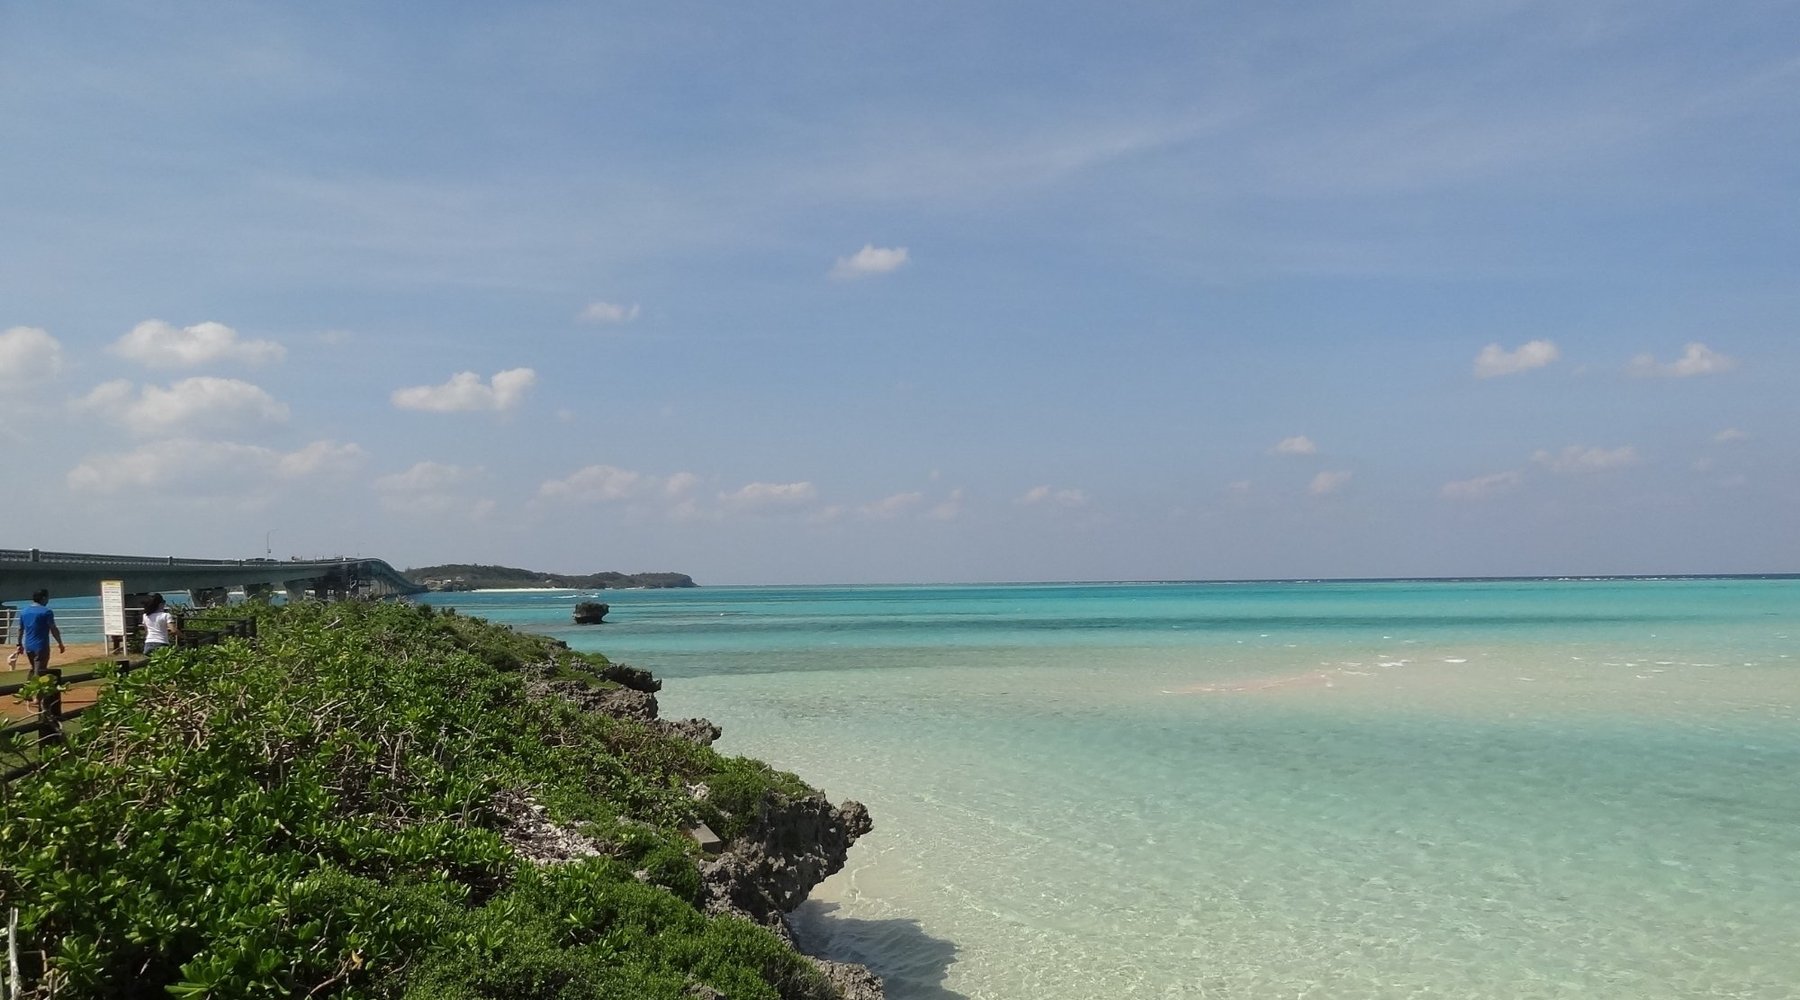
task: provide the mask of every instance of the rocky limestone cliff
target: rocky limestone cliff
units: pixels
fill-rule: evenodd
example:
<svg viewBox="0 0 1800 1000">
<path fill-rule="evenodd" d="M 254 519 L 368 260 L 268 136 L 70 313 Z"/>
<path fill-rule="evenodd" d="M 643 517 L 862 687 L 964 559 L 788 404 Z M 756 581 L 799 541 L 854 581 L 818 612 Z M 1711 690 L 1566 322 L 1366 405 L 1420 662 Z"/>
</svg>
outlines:
<svg viewBox="0 0 1800 1000">
<path fill-rule="evenodd" d="M 850 845 L 873 828 L 867 808 L 852 800 L 836 806 L 817 792 L 797 799 L 775 793 L 766 796 L 745 833 L 726 844 L 716 856 L 699 864 L 702 902 L 709 914 L 736 914 L 769 928 L 791 944 L 796 942 L 784 919 L 820 882 L 843 868 Z M 585 710 L 638 721 L 661 728 L 665 733 L 708 746 L 720 736 L 720 728 L 705 719 L 661 720 L 655 695 L 662 683 L 642 669 L 610 664 L 601 675 L 623 686 L 600 690 L 578 681 L 531 676 L 527 684 L 534 695 L 564 698 Z M 808 1000 L 885 1000 L 879 977 L 861 965 L 811 958 L 836 991 L 836 995 Z M 530 838 L 554 842 L 559 834 L 542 828 L 544 822 L 526 802 L 513 807 L 521 830 Z M 568 857 L 589 853 L 575 845 Z M 701 785 L 694 793 L 703 797 L 707 790 Z"/>
</svg>

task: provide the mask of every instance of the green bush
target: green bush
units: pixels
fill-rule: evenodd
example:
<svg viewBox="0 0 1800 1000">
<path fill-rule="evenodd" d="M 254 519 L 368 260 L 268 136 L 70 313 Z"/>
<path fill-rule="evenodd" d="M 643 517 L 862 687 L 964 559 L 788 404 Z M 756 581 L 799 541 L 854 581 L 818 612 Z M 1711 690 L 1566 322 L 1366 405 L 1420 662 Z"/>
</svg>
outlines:
<svg viewBox="0 0 1800 1000">
<path fill-rule="evenodd" d="M 161 654 L 151 666 L 116 680 L 65 746 L 47 751 L 45 767 L 5 788 L 0 808 L 0 898 L 20 910 L 23 951 L 39 991 L 69 997 L 408 997 L 680 998 L 696 983 L 738 999 L 814 995 L 818 979 L 810 966 L 762 928 L 695 910 L 700 881 L 686 827 L 703 820 L 722 833 L 741 832 L 768 793 L 805 794 L 799 779 L 662 734 L 653 727 L 584 713 L 561 700 L 531 700 L 521 670 L 530 665 L 598 683 L 604 662 L 476 619 L 398 604 L 308 604 L 230 610 L 259 615 L 259 641 Z M 497 796 L 504 791 L 532 795 L 557 818 L 603 840 L 611 857 L 540 867 L 519 860 L 502 838 Z M 712 793 L 697 803 L 688 788 L 704 782 Z"/>
</svg>

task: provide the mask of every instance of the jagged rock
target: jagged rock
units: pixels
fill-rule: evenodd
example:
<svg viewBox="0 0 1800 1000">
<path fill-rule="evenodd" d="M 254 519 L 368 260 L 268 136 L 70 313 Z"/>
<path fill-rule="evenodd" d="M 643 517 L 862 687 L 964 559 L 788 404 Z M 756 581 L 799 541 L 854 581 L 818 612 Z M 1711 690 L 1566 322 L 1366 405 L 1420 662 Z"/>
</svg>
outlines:
<svg viewBox="0 0 1800 1000">
<path fill-rule="evenodd" d="M 603 623 L 605 615 L 611 610 L 609 604 L 600 602 L 582 601 L 575 604 L 573 610 L 573 623 L 582 625 Z"/>
<path fill-rule="evenodd" d="M 803 901 L 814 886 L 842 868 L 850 845 L 873 828 L 866 807 L 852 800 L 835 807 L 820 793 L 796 799 L 772 793 L 765 798 L 753 823 L 744 835 L 732 841 L 726 854 L 700 865 L 702 898 L 708 912 L 740 914 L 792 940 L 780 917 Z"/>
<path fill-rule="evenodd" d="M 657 724 L 665 734 L 688 740 L 703 746 L 711 746 L 722 734 L 720 727 L 703 718 L 691 718 L 679 720 L 660 720 Z"/>
<path fill-rule="evenodd" d="M 626 688 L 618 688 L 599 693 L 596 710 L 618 718 L 649 722 L 657 719 L 658 705 L 655 695 Z"/>
<path fill-rule="evenodd" d="M 602 678 L 632 689 L 648 693 L 654 693 L 660 691 L 662 684 L 661 680 L 656 678 L 647 670 L 616 663 L 609 663 L 598 671 Z"/>
<path fill-rule="evenodd" d="M 818 968 L 843 1000 L 885 1000 L 884 986 L 880 977 L 862 965 L 831 961 L 809 956 L 809 960 Z"/>
<path fill-rule="evenodd" d="M 843 868 L 850 845 L 873 828 L 867 808 L 853 800 L 836 807 L 818 792 L 796 799 L 774 793 L 767 794 L 747 832 L 725 845 L 724 854 L 700 863 L 701 902 L 707 913 L 743 916 L 771 930 L 792 945 L 795 940 L 783 917 L 801 903 L 818 883 Z M 578 681 L 547 679 L 555 664 L 541 664 L 527 669 L 529 690 L 534 697 L 559 696 L 587 711 L 643 721 L 671 735 L 709 746 L 721 735 L 721 728 L 705 719 L 659 720 L 655 693 L 662 683 L 644 670 L 611 664 L 601 674 L 622 687 L 599 690 Z M 828 992 L 803 991 L 789 1000 L 885 1000 L 880 978 L 862 966 L 809 957 L 826 977 Z M 593 844 L 588 838 L 556 827 L 527 803 L 524 815 L 512 826 L 534 832 L 544 827 Z M 688 991 L 698 1000 L 720 1000 L 718 992 L 697 984 Z M 704 800 L 711 791 L 703 783 L 690 789 L 696 800 Z M 548 848 L 549 860 L 566 860 Z"/>
<path fill-rule="evenodd" d="M 579 681 L 545 679 L 540 676 L 528 681 L 527 691 L 533 697 L 557 697 L 573 703 L 584 711 L 647 722 L 658 719 L 658 706 L 654 694 L 626 687 L 612 688 L 596 688 Z"/>
<path fill-rule="evenodd" d="M 525 796 L 512 792 L 503 792 L 495 797 L 493 804 L 501 819 L 499 830 L 501 836 L 521 857 L 539 864 L 548 864 L 598 856 L 607 853 L 599 842 L 572 829 L 553 822 L 546 816 L 544 807 Z"/>
</svg>

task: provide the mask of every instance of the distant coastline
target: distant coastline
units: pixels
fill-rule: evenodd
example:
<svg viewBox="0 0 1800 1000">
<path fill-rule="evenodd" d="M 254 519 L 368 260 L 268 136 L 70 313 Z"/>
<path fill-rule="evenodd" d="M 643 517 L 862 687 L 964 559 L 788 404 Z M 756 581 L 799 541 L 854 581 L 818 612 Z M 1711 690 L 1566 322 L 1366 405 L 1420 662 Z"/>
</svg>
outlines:
<svg viewBox="0 0 1800 1000">
<path fill-rule="evenodd" d="M 533 590 L 556 589 L 582 590 L 690 588 L 698 586 L 689 575 L 671 572 L 625 573 L 611 571 L 587 574 L 560 574 L 506 566 L 471 564 L 444 564 L 403 570 L 402 575 L 432 591 L 445 592 L 463 592 L 481 590 Z"/>
</svg>

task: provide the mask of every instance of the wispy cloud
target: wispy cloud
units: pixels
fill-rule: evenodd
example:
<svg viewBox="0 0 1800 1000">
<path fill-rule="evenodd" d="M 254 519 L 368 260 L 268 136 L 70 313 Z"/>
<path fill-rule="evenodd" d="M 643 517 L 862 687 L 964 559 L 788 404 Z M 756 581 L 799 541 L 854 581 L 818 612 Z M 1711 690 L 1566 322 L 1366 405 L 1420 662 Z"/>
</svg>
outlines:
<svg viewBox="0 0 1800 1000">
<path fill-rule="evenodd" d="M 578 316 L 581 321 L 593 324 L 612 325 L 628 323 L 638 318 L 640 311 L 639 305 L 633 304 L 628 306 L 604 301 L 595 301 L 586 306 Z"/>
<path fill-rule="evenodd" d="M 869 243 L 852 255 L 838 258 L 830 272 L 832 278 L 842 280 L 868 277 L 893 272 L 909 262 L 909 254 L 906 247 L 880 248 Z"/>
<path fill-rule="evenodd" d="M 891 519 L 902 515 L 922 504 L 925 498 L 923 493 L 915 491 L 895 494 L 861 506 L 858 512 L 864 517 L 874 519 Z"/>
<path fill-rule="evenodd" d="M 248 444 L 175 438 L 151 442 L 126 452 L 91 456 L 67 473 L 66 482 L 71 490 L 79 493 L 166 492 L 198 496 L 230 496 L 264 492 L 287 482 L 351 472 L 367 458 L 361 446 L 351 443 L 319 440 L 291 453 Z"/>
<path fill-rule="evenodd" d="M 406 470 L 377 478 L 372 485 L 385 507 L 393 510 L 439 514 L 459 513 L 477 515 L 491 508 L 491 501 L 466 499 L 460 492 L 461 488 L 480 479 L 485 472 L 480 466 L 463 466 L 432 461 L 421 461 Z"/>
<path fill-rule="evenodd" d="M 565 478 L 546 481 L 539 486 L 538 494 L 541 498 L 585 502 L 611 502 L 631 499 L 654 493 L 658 488 L 658 479 L 639 472 L 602 464 L 588 465 Z"/>
<path fill-rule="evenodd" d="M 799 507 L 810 503 L 817 498 L 817 488 L 809 481 L 786 483 L 753 482 L 735 491 L 719 494 L 719 501 L 729 508 L 754 512 Z"/>
<path fill-rule="evenodd" d="M 926 512 L 925 517 L 939 521 L 949 521 L 957 519 L 962 513 L 964 502 L 964 490 L 959 487 L 952 490 L 944 500 L 934 505 Z"/>
<path fill-rule="evenodd" d="M 1339 471 L 1321 471 L 1312 479 L 1307 491 L 1314 496 L 1324 496 L 1339 492 L 1353 479 L 1353 473 L 1349 471 L 1337 470 Z"/>
<path fill-rule="evenodd" d="M 1080 489 L 1066 488 L 1058 489 L 1045 484 L 1031 489 L 1016 499 L 1015 503 L 1025 506 L 1047 505 L 1068 508 L 1078 508 L 1087 506 L 1090 501 L 1086 493 Z"/>
<path fill-rule="evenodd" d="M 395 408 L 433 412 L 506 411 L 516 406 L 536 381 L 536 372 L 529 368 L 516 368 L 496 373 L 487 384 L 474 372 L 464 372 L 453 375 L 445 384 L 397 389 L 390 396 Z"/>
<path fill-rule="evenodd" d="M 374 481 L 373 488 L 384 493 L 409 493 L 437 491 L 467 483 L 481 474 L 480 467 L 468 467 L 432 461 L 423 461 L 402 472 L 382 476 Z"/>
<path fill-rule="evenodd" d="M 1316 444 L 1311 438 L 1304 435 L 1286 437 L 1275 445 L 1272 450 L 1275 454 L 1290 455 L 1314 455 L 1318 449 Z"/>
<path fill-rule="evenodd" d="M 1506 351 L 1498 343 L 1491 343 L 1484 347 L 1475 359 L 1474 374 L 1477 378 L 1490 378 L 1519 373 L 1547 366 L 1560 357 L 1560 351 L 1552 341 L 1541 339 L 1530 341 L 1511 351 Z"/>
<path fill-rule="evenodd" d="M 1725 373 L 1737 367 L 1737 360 L 1712 350 L 1699 341 L 1687 344 L 1681 357 L 1671 362 L 1659 363 L 1652 354 L 1641 354 L 1633 358 L 1627 368 L 1628 373 L 1637 377 L 1689 377 Z"/>
<path fill-rule="evenodd" d="M 1531 456 L 1534 461 L 1556 472 L 1569 473 L 1589 472 L 1620 468 L 1637 464 L 1640 458 L 1634 446 L 1628 445 L 1610 449 L 1570 445 L 1557 452 L 1539 450 Z"/>
<path fill-rule="evenodd" d="M 242 340 L 233 328 L 217 322 L 206 322 L 179 328 L 161 320 L 151 319 L 138 324 L 112 346 L 113 353 L 152 368 L 194 367 L 217 362 L 238 362 L 255 366 L 284 360 L 286 348 L 272 340 Z"/>
<path fill-rule="evenodd" d="M 1514 488 L 1522 481 L 1523 477 L 1519 471 L 1504 471 L 1458 481 L 1446 482 L 1441 489 L 1440 495 L 1446 499 L 1459 500 L 1478 500 Z"/>
<path fill-rule="evenodd" d="M 1712 440 L 1717 443 L 1730 443 L 1745 440 L 1749 437 L 1748 433 L 1737 428 L 1733 427 L 1721 430 L 1714 435 Z"/>
</svg>

